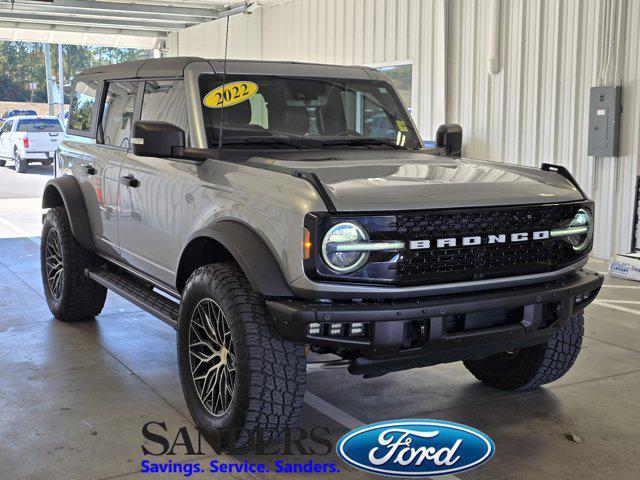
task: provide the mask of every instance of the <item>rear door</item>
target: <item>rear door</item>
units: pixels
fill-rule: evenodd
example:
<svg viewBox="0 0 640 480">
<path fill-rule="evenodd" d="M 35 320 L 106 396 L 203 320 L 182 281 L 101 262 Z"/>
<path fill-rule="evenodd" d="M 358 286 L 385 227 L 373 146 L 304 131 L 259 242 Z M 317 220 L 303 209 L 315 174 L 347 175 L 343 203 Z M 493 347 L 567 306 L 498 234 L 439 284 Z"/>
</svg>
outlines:
<svg viewBox="0 0 640 480">
<path fill-rule="evenodd" d="M 0 130 L 0 157 L 11 158 L 12 154 L 10 146 L 11 140 L 11 132 L 14 121 L 15 120 L 9 119 L 4 124 Z"/>
<path fill-rule="evenodd" d="M 169 285 L 173 285 L 175 280 L 175 270 L 180 250 L 180 218 L 184 201 L 183 192 L 186 176 L 190 170 L 187 164 L 169 159 L 153 157 L 138 157 L 128 150 L 121 173 L 121 178 L 125 183 L 129 178 L 130 184 L 121 186 L 120 197 L 120 245 L 123 258 L 129 264 Z M 139 104 L 140 120 L 166 121 L 188 131 L 186 97 L 183 80 L 171 80 L 147 80 L 141 90 L 143 94 Z"/>
<path fill-rule="evenodd" d="M 111 182 L 105 180 L 113 166 L 118 170 L 122 159 L 122 151 L 115 152 L 111 155 L 104 155 L 96 141 L 96 134 L 104 82 L 88 77 L 79 77 L 72 89 L 69 121 L 66 135 L 59 149 L 58 172 L 62 174 L 72 173 L 80 185 L 88 215 L 95 244 L 98 250 L 111 256 L 117 258 L 119 254 L 117 247 L 117 196 L 118 192 L 117 173 L 113 174 L 115 181 Z"/>
<path fill-rule="evenodd" d="M 140 81 L 114 81 L 104 84 L 103 101 L 98 118 L 96 131 L 97 142 L 91 147 L 93 174 L 92 181 L 100 217 L 101 231 L 96 236 L 96 242 L 101 245 L 101 249 L 117 259 L 121 259 L 119 243 L 119 227 L 120 181 L 122 164 L 130 144 L 130 139 L 138 88 Z"/>
</svg>

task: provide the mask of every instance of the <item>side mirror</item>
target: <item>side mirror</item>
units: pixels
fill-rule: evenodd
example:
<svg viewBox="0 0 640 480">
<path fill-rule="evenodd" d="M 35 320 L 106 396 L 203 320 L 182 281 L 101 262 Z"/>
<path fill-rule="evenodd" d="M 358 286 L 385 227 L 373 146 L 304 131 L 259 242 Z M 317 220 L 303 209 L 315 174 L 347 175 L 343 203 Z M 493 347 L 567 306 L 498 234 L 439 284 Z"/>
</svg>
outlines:
<svg viewBox="0 0 640 480">
<path fill-rule="evenodd" d="M 462 139 L 462 127 L 457 124 L 444 124 L 439 127 L 436 133 L 436 146 L 440 148 L 445 148 L 447 155 L 455 157 L 461 157 Z"/>
<path fill-rule="evenodd" d="M 137 121 L 133 124 L 131 141 L 133 154 L 139 156 L 162 157 L 167 157 L 178 156 L 180 152 L 184 150 L 185 144 L 185 132 L 180 128 L 167 122 L 155 121 Z"/>
</svg>

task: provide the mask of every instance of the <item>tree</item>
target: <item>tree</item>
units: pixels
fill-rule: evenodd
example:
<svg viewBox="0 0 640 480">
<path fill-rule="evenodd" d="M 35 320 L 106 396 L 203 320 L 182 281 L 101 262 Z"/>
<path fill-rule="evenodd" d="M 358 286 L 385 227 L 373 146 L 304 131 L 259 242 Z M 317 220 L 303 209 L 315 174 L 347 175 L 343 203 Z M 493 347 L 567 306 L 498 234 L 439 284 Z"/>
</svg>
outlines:
<svg viewBox="0 0 640 480">
<path fill-rule="evenodd" d="M 44 53 L 43 45 L 39 43 L 23 42 L 0 42 L 0 96 L 0 100 L 19 101 L 29 101 L 31 96 L 29 83 L 35 83 L 36 87 L 33 97 L 34 102 L 47 102 Z M 74 76 L 79 72 L 90 67 L 145 58 L 149 58 L 151 54 L 150 50 L 89 46 L 63 45 L 63 59 L 64 81 L 65 85 L 70 84 Z M 57 78 L 58 66 L 58 45 L 52 45 L 51 54 L 53 76 Z M 67 90 L 65 100 L 69 99 Z"/>
</svg>

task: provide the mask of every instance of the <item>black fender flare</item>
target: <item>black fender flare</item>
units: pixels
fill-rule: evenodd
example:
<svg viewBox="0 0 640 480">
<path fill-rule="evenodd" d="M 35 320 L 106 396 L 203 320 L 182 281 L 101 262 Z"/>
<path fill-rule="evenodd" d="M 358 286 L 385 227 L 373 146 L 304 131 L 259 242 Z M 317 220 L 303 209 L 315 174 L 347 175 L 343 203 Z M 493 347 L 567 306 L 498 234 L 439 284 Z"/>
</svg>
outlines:
<svg viewBox="0 0 640 480">
<path fill-rule="evenodd" d="M 47 208 L 64 207 L 67 213 L 70 223 L 72 232 L 77 242 L 84 248 L 95 252 L 95 245 L 93 241 L 89 219 L 85 205 L 83 196 L 78 181 L 72 176 L 66 175 L 49 180 L 45 185 L 42 202 L 42 208 Z"/>
<path fill-rule="evenodd" d="M 231 220 L 221 220 L 190 235 L 186 245 L 196 238 L 207 237 L 217 242 L 226 248 L 245 274 L 253 289 L 263 295 L 271 297 L 293 297 L 294 293 L 290 289 L 280 267 L 271 250 L 261 238 L 249 227 L 239 222 Z M 180 266 L 184 259 L 180 258 Z"/>
</svg>

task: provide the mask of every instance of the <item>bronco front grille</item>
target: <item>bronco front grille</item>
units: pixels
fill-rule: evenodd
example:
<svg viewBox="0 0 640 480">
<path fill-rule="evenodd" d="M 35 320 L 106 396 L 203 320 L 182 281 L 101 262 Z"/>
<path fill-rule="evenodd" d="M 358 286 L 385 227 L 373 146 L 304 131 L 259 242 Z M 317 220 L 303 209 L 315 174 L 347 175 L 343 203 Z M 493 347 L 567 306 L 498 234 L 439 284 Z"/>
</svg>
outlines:
<svg viewBox="0 0 640 480">
<path fill-rule="evenodd" d="M 545 272 L 558 269 L 575 261 L 586 253 L 577 253 L 563 238 L 488 245 L 485 239 L 481 245 L 420 250 L 405 250 L 389 268 L 396 271 L 396 282 L 404 285 L 478 280 L 482 279 Z M 564 227 L 570 222 L 581 205 L 577 204 L 548 205 L 509 207 L 406 213 L 396 215 L 396 222 L 391 225 L 397 237 L 409 240 L 419 240 L 449 237 L 486 236 L 504 233 L 544 231 Z"/>
</svg>

